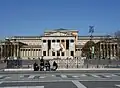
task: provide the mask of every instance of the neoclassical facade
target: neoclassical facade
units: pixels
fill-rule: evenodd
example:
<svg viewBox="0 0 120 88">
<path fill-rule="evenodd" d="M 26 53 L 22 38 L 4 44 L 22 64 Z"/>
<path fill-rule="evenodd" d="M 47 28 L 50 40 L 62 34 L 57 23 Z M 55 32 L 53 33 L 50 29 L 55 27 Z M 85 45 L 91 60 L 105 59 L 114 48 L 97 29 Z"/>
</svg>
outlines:
<svg viewBox="0 0 120 88">
<path fill-rule="evenodd" d="M 7 57 L 5 58 L 15 57 L 13 58 L 19 57 L 23 59 L 37 59 L 43 57 L 44 59 L 48 59 L 59 58 L 61 59 L 78 57 L 82 59 L 83 57 L 87 58 L 111 58 L 113 59 L 118 57 L 119 47 L 115 38 L 111 37 L 107 38 L 104 36 L 91 36 L 93 37 L 87 36 L 79 36 L 78 33 L 80 31 L 76 30 L 58 29 L 54 30 L 49 30 L 44 32 L 44 35 L 40 36 L 13 36 L 2 41 L 1 40 L 0 47 L 0 55 L 1 59 Z"/>
</svg>

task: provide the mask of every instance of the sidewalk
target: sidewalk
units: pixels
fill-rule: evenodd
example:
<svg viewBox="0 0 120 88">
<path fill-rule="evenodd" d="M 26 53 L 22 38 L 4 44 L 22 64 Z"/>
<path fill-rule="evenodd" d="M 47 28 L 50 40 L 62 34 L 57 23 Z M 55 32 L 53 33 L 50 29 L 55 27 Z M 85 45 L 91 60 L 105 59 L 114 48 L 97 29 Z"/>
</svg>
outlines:
<svg viewBox="0 0 120 88">
<path fill-rule="evenodd" d="M 120 71 L 120 68 L 72 68 L 66 69 L 68 68 L 64 68 L 60 69 L 57 69 L 57 71 L 110 71 L 108 70 Z M 26 68 L 22 69 L 24 68 L 20 68 L 18 69 L 4 69 L 1 71 L 34 71 L 34 69 L 32 68 Z"/>
</svg>

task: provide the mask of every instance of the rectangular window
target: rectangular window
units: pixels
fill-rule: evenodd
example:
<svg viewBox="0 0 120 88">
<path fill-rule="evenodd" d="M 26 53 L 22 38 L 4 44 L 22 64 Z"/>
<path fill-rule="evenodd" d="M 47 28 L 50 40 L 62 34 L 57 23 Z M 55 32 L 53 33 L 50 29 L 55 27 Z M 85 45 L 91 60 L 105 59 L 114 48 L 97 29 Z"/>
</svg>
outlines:
<svg viewBox="0 0 120 88">
<path fill-rule="evenodd" d="M 60 40 L 57 40 L 57 42 L 60 42 Z"/>
<path fill-rule="evenodd" d="M 64 56 L 64 52 L 61 52 L 61 56 Z"/>
<path fill-rule="evenodd" d="M 74 51 L 71 51 L 71 56 L 74 56 Z"/>
<path fill-rule="evenodd" d="M 101 44 L 101 49 L 103 49 L 103 44 Z"/>
<path fill-rule="evenodd" d="M 43 56 L 46 56 L 46 51 L 43 51 Z"/>
<path fill-rule="evenodd" d="M 51 40 L 48 40 L 48 49 L 51 49 Z"/>
<path fill-rule="evenodd" d="M 55 40 L 52 40 L 52 42 L 55 42 Z"/>
<path fill-rule="evenodd" d="M 72 43 L 75 41 L 72 39 L 69 41 Z"/>
<path fill-rule="evenodd" d="M 52 56 L 55 56 L 55 52 L 52 52 Z"/>
<path fill-rule="evenodd" d="M 66 49 L 69 49 L 69 40 L 66 40 Z"/>
<path fill-rule="evenodd" d="M 57 56 L 60 56 L 60 52 L 58 50 L 57 52 Z"/>
<path fill-rule="evenodd" d="M 43 40 L 43 43 L 46 43 L 46 40 Z"/>
<path fill-rule="evenodd" d="M 65 42 L 65 40 L 61 40 L 61 42 Z"/>
</svg>

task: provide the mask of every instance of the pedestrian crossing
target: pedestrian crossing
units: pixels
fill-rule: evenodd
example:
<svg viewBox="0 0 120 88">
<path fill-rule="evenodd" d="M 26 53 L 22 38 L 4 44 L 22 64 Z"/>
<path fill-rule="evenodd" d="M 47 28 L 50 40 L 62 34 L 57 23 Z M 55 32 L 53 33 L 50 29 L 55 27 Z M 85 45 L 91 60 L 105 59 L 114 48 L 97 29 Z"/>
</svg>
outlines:
<svg viewBox="0 0 120 88">
<path fill-rule="evenodd" d="M 48 76 L 50 77 L 54 77 L 58 78 L 69 79 L 69 78 L 72 79 L 78 79 L 82 77 L 82 78 L 85 77 L 99 78 L 105 79 L 108 78 L 116 77 L 120 77 L 120 74 L 108 74 L 110 75 L 102 74 L 91 74 L 87 73 L 89 74 L 80 74 L 76 75 L 72 74 L 73 75 L 63 74 L 57 74 L 49 76 L 51 75 Z M 24 74 L 23 75 L 19 75 L 18 78 L 23 79 L 43 79 L 49 77 L 46 75 L 47 76 L 41 75 L 35 75 L 27 74 L 29 75 Z M 13 76 L 1 75 L 0 76 L 0 80 L 8 79 L 12 79 Z"/>
</svg>

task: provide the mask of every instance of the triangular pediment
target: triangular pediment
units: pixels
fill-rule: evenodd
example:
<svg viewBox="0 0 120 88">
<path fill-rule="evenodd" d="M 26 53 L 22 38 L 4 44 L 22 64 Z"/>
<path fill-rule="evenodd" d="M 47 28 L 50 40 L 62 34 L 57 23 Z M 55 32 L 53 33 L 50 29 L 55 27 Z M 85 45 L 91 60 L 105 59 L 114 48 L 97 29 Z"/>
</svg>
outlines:
<svg viewBox="0 0 120 88">
<path fill-rule="evenodd" d="M 58 29 L 50 31 L 49 30 L 45 32 L 45 36 L 76 36 L 78 32 L 79 31 L 73 30 L 61 29 Z"/>
<path fill-rule="evenodd" d="M 63 32 L 49 32 L 51 33 L 47 33 L 46 36 L 71 36 L 71 33 Z"/>
<path fill-rule="evenodd" d="M 50 36 L 67 36 L 67 34 L 65 33 L 55 32 L 57 33 L 51 33 Z"/>
</svg>

